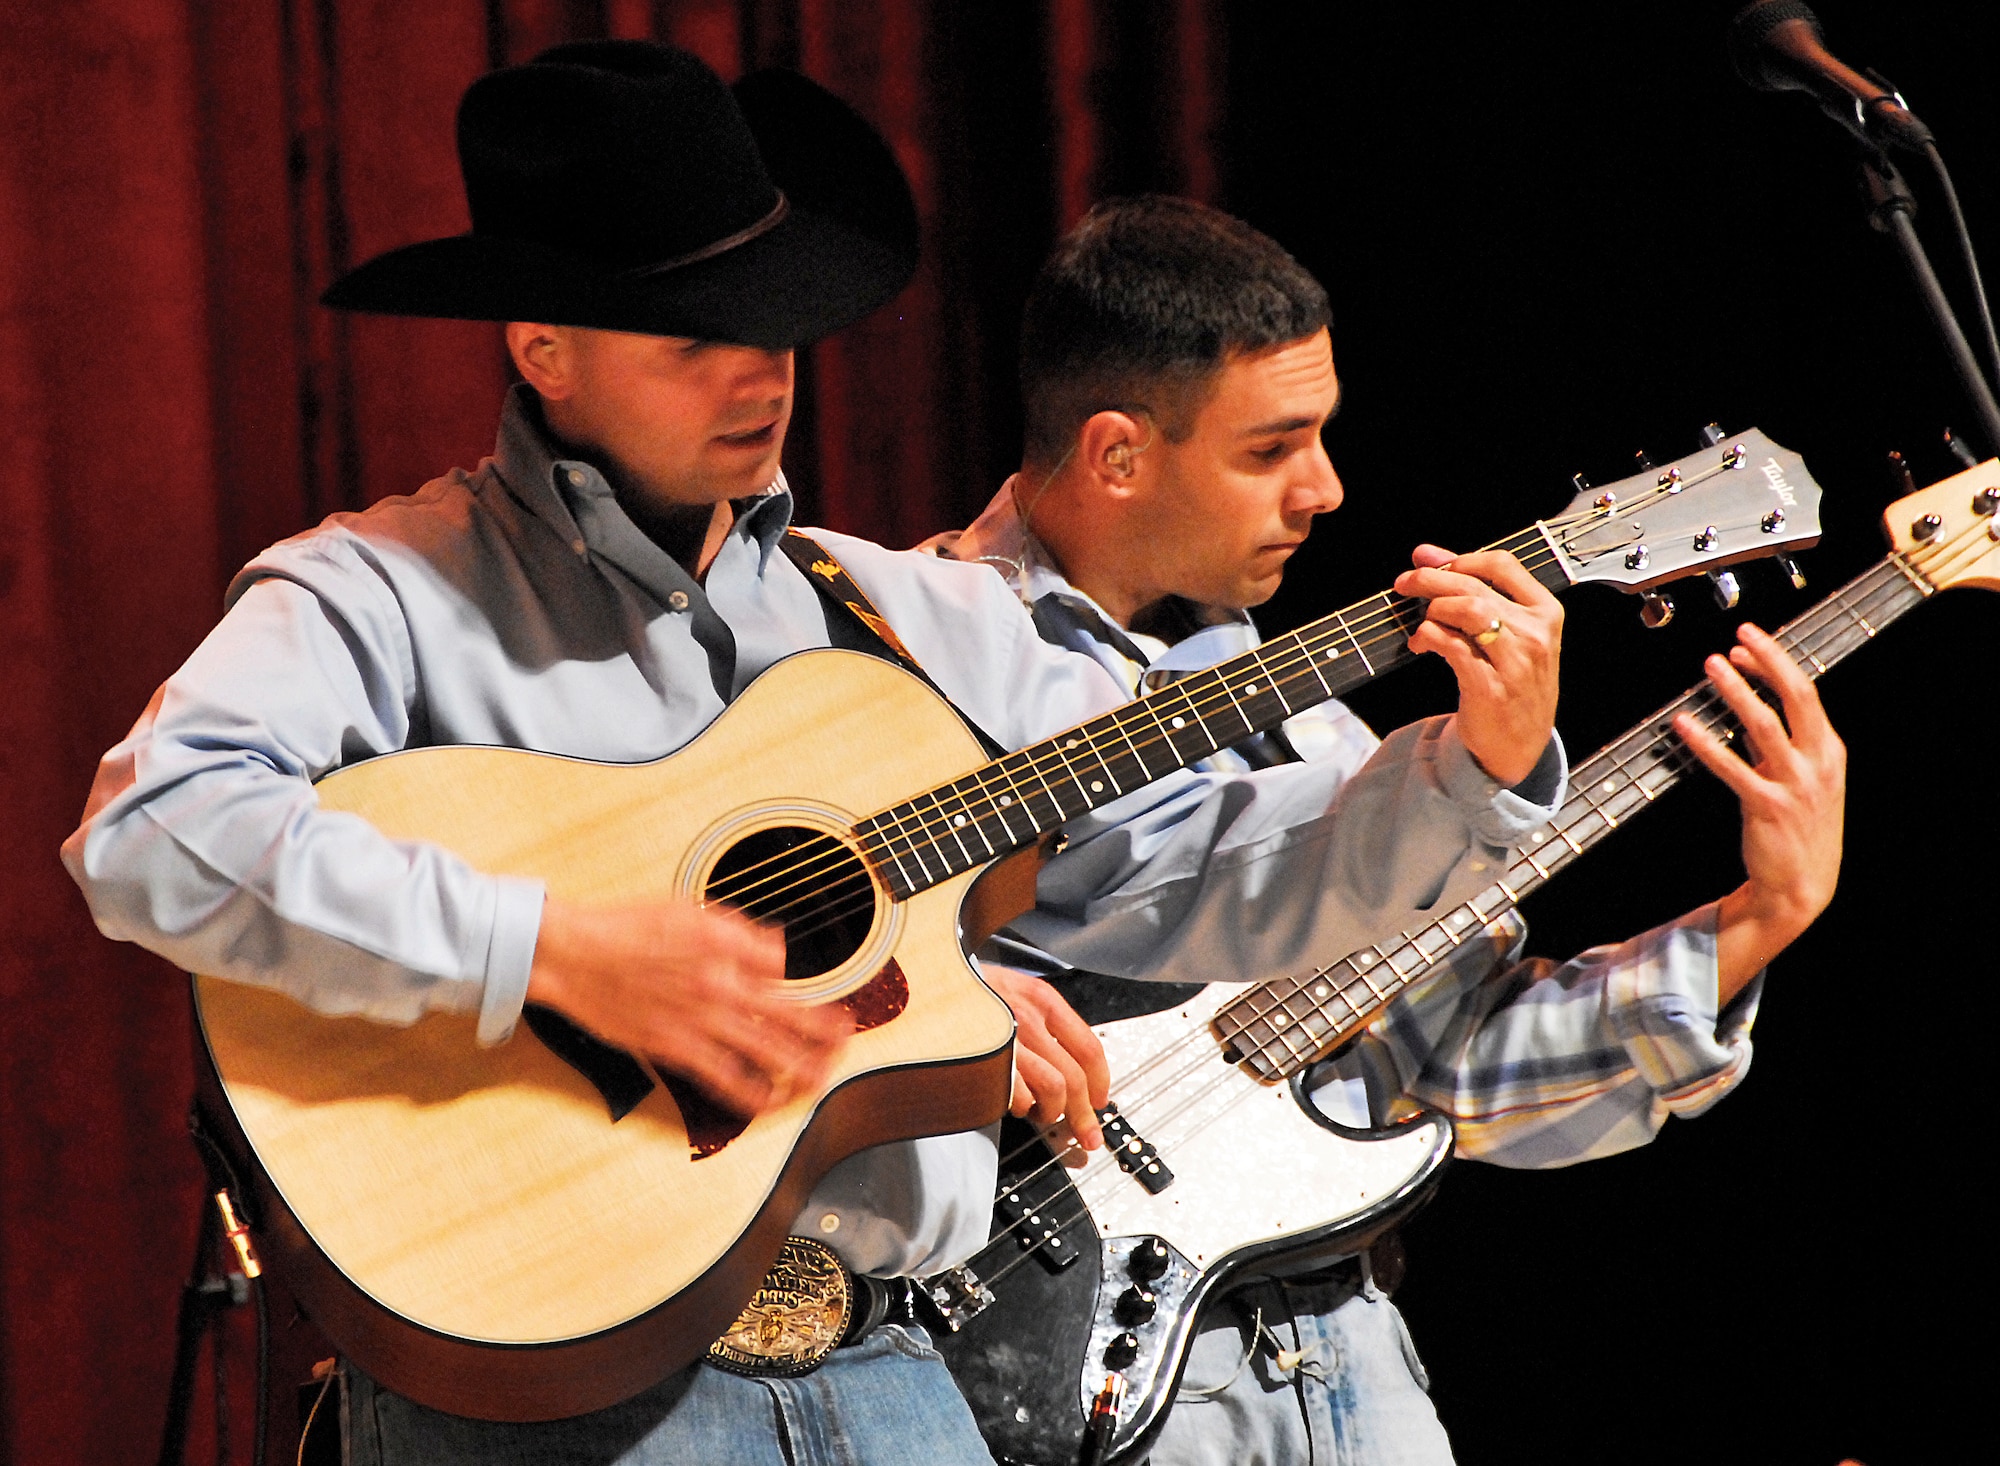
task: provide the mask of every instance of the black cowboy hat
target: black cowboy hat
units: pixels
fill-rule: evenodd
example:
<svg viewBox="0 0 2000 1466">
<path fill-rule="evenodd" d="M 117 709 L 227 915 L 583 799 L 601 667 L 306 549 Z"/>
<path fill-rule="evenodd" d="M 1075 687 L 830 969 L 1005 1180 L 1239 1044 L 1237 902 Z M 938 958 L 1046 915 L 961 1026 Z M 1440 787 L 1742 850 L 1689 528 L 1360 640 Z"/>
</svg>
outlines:
<svg viewBox="0 0 2000 1466">
<path fill-rule="evenodd" d="M 473 226 L 467 234 L 415 244 L 372 259 L 335 282 L 321 298 L 330 307 L 401 315 L 544 322 L 787 348 L 813 341 L 866 314 L 896 294 L 915 271 L 918 227 L 909 187 L 886 143 L 856 112 L 817 84 L 788 71 L 760 71 L 730 87 L 693 54 L 650 41 L 595 41 L 562 46 L 474 81 L 460 105 L 456 138 Z"/>
</svg>

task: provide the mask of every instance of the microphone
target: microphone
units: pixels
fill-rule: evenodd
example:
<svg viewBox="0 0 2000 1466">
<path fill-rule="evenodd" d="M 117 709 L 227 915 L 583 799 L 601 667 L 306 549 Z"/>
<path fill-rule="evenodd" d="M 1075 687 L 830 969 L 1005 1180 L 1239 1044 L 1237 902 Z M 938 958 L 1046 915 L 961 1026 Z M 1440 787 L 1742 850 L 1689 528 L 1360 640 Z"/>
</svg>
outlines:
<svg viewBox="0 0 2000 1466">
<path fill-rule="evenodd" d="M 1736 14 L 1728 34 L 1729 54 L 1740 77 L 1753 88 L 1766 91 L 1802 90 L 1818 98 L 1824 110 L 1866 143 L 1919 151 L 1934 141 L 1931 133 L 1890 90 L 1843 64 L 1826 50 L 1824 33 L 1814 12 L 1800 0 L 1760 0 Z"/>
</svg>

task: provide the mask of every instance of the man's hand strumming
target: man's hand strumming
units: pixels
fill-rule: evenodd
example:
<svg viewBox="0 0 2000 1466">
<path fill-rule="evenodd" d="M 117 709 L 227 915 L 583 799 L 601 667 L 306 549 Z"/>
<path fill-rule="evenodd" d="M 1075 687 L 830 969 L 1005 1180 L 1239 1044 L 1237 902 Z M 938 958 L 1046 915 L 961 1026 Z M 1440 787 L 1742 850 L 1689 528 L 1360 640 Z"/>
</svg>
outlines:
<svg viewBox="0 0 2000 1466">
<path fill-rule="evenodd" d="M 850 1016 L 838 1003 L 806 1004 L 783 997 L 783 938 L 733 911 L 676 901 L 621 907 L 582 907 L 550 898 L 545 904 L 527 998 L 560 1011 L 612 1045 L 646 1055 L 664 1069 L 689 1079 L 722 1105 L 742 1115 L 761 1114 L 823 1084 L 851 1028 Z"/>
</svg>

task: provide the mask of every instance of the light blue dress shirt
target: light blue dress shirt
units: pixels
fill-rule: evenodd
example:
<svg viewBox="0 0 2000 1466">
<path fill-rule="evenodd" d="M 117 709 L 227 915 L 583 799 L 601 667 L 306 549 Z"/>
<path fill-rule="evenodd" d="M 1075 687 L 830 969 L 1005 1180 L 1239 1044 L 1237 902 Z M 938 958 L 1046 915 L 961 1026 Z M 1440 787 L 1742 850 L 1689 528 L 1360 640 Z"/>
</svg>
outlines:
<svg viewBox="0 0 2000 1466">
<path fill-rule="evenodd" d="M 476 1013 L 482 1042 L 506 1040 L 524 1001 L 542 898 L 540 882 L 486 875 L 434 845 L 386 838 L 358 818 L 320 809 L 310 782 L 329 771 L 396 748 L 449 743 L 509 745 L 604 761 L 656 760 L 687 743 L 777 658 L 829 644 L 823 601 L 776 545 L 792 508 L 783 485 L 737 505 L 737 525 L 699 583 L 635 527 L 596 468 L 553 452 L 526 388 L 509 397 L 494 458 L 275 545 L 234 579 L 225 617 L 102 762 L 82 824 L 62 853 L 106 935 L 140 942 L 186 968 L 278 989 L 318 1010 L 407 1024 L 434 1010 Z M 1289 970 L 1317 954 L 1385 937 L 1482 884 L 1467 851 L 1517 839 L 1547 811 L 1495 787 L 1442 719 L 1398 731 L 1367 759 L 1173 775 L 1069 825 L 1070 848 L 1046 866 L 1025 932 L 1064 961 L 1119 975 L 1168 979 Z M 1095 660 L 1047 644 L 1003 582 L 985 569 L 818 531 L 941 687 L 976 724 L 1016 748 L 1117 705 L 1126 692 Z M 882 1147 L 851 1159 L 826 1177 L 801 1216 L 857 1269 L 887 1275 L 938 1271 L 985 1241 L 996 1166 L 991 1136 L 971 1133 Z"/>
</svg>

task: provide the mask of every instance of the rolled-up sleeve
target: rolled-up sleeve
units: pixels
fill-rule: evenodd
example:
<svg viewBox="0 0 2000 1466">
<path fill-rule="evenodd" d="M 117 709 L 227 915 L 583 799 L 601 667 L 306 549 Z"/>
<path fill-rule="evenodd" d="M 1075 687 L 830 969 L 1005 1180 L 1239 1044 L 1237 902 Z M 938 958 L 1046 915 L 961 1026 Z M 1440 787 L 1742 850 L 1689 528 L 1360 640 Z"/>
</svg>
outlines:
<svg viewBox="0 0 2000 1466">
<path fill-rule="evenodd" d="M 1762 988 L 1761 975 L 1724 1008 L 1717 1002 L 1716 908 L 1711 905 L 1624 942 L 1590 949 L 1567 962 L 1495 960 L 1495 949 L 1467 947 L 1446 971 L 1399 1002 L 1343 1058 L 1316 1071 L 1311 1086 L 1327 1094 L 1365 1092 L 1370 1122 L 1386 1123 L 1428 1108 L 1455 1120 L 1460 1155 L 1514 1167 L 1553 1168 L 1629 1150 L 1650 1141 L 1670 1115 L 1696 1116 L 1715 1104 L 1748 1075 L 1752 1029 Z"/>
<path fill-rule="evenodd" d="M 156 695 L 132 732 L 102 759 L 81 827 L 63 844 L 62 857 L 105 935 L 141 943 L 185 968 L 280 990 L 320 1011 L 406 1024 L 437 1010 L 478 1014 L 481 1041 L 506 1038 L 524 999 L 542 903 L 540 882 L 485 875 L 436 845 L 386 838 L 358 816 L 322 810 L 311 782 L 328 770 L 408 744 L 415 675 L 396 599 L 354 548 L 334 541 L 290 554 L 299 578 L 251 577 L 215 630 Z"/>
</svg>

